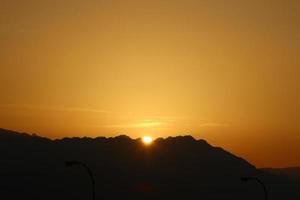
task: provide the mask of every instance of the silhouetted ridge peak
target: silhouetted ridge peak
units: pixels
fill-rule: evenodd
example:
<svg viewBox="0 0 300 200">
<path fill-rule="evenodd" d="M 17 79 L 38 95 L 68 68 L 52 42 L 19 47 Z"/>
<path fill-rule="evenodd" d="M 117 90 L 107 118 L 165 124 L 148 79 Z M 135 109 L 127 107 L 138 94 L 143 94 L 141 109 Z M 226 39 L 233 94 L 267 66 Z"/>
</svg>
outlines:
<svg viewBox="0 0 300 200">
<path fill-rule="evenodd" d="M 5 140 L 50 140 L 50 139 L 43 137 L 41 137 L 36 134 L 30 134 L 22 132 L 22 133 L 5 129 L 0 128 L 0 139 Z"/>
<path fill-rule="evenodd" d="M 87 153 L 92 149 L 99 154 L 105 152 L 109 155 L 114 155 L 116 158 L 120 158 L 124 161 L 133 157 L 142 158 L 145 152 L 151 153 L 152 159 L 157 161 L 162 159 L 175 163 L 178 168 L 183 163 L 195 163 L 197 165 L 208 168 L 213 168 L 216 170 L 222 165 L 224 169 L 226 167 L 229 171 L 233 169 L 251 169 L 254 167 L 244 160 L 218 147 L 214 147 L 210 145 L 203 139 L 197 140 L 191 136 L 188 135 L 156 139 L 153 144 L 148 147 L 150 148 L 144 148 L 141 142 L 141 138 L 133 139 L 126 135 L 119 135 L 119 136 L 107 138 L 101 137 L 96 138 L 82 137 L 65 138 L 58 140 L 54 140 L 52 144 L 59 144 L 59 147 L 64 149 L 64 151 L 72 151 L 75 153 Z M 49 140 L 36 136 L 29 135 L 1 129 L 0 134 L 8 137 L 19 138 L 16 140 L 1 140 L 4 141 L 16 141 L 20 143 L 33 144 L 33 146 L 42 146 Z"/>
<path fill-rule="evenodd" d="M 196 143 L 200 143 L 205 144 L 210 146 L 208 142 L 206 140 L 202 139 L 196 140 L 198 139 L 196 139 L 190 135 L 186 135 L 182 136 L 178 136 L 172 137 L 172 136 L 165 138 L 167 139 L 159 138 L 157 140 L 161 141 L 165 140 L 163 141 L 179 142 L 185 142 Z"/>
<path fill-rule="evenodd" d="M 113 140 L 117 142 L 129 142 L 134 140 L 129 137 L 130 136 L 124 135 L 120 135 L 112 138 L 108 138 L 111 140 Z"/>
<path fill-rule="evenodd" d="M 0 136 L 3 137 L 29 137 L 32 135 L 25 133 L 21 133 L 14 131 L 4 129 L 0 128 Z"/>
<path fill-rule="evenodd" d="M 183 136 L 179 136 L 173 137 L 171 136 L 165 139 L 165 141 L 174 142 L 186 143 L 187 142 L 192 143 L 197 141 L 191 136 L 189 135 L 185 135 Z"/>
<path fill-rule="evenodd" d="M 175 148 L 187 149 L 193 150 L 190 148 L 205 149 L 212 148 L 212 146 L 210 145 L 204 140 L 203 139 L 197 140 L 191 136 L 187 135 L 183 136 L 169 137 L 165 139 L 157 140 L 158 142 L 156 143 L 167 144 L 165 145 L 170 145 Z"/>
</svg>

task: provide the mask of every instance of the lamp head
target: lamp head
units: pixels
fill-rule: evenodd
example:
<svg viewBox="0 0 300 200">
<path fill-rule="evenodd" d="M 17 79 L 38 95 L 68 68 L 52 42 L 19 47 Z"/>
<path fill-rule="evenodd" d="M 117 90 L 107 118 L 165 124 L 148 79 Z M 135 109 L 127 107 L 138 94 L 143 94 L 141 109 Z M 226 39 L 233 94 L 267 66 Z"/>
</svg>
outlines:
<svg viewBox="0 0 300 200">
<path fill-rule="evenodd" d="M 246 182 L 250 180 L 254 180 L 259 181 L 259 179 L 255 177 L 241 177 L 241 180 L 242 182 Z"/>
<path fill-rule="evenodd" d="M 244 182 L 246 182 L 250 179 L 247 177 L 241 177 L 241 181 Z"/>
<path fill-rule="evenodd" d="M 80 165 L 80 162 L 78 161 L 66 161 L 65 164 L 67 167 L 71 167 L 75 165 Z"/>
</svg>

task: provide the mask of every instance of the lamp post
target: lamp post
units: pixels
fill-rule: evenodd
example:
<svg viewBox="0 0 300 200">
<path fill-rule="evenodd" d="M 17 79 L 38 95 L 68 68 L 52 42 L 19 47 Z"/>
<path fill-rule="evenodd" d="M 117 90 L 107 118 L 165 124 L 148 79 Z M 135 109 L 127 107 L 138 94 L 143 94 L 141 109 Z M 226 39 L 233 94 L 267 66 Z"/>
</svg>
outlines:
<svg viewBox="0 0 300 200">
<path fill-rule="evenodd" d="M 241 180 L 242 182 L 255 181 L 259 183 L 263 188 L 265 196 L 265 200 L 268 200 L 268 193 L 267 189 L 265 185 L 259 178 L 255 177 L 242 177 Z"/>
<path fill-rule="evenodd" d="M 67 167 L 72 167 L 76 165 L 81 166 L 86 170 L 90 177 L 92 184 L 92 200 L 95 200 L 95 180 L 93 176 L 93 174 L 91 170 L 85 163 L 78 161 L 66 161 L 65 164 Z"/>
</svg>

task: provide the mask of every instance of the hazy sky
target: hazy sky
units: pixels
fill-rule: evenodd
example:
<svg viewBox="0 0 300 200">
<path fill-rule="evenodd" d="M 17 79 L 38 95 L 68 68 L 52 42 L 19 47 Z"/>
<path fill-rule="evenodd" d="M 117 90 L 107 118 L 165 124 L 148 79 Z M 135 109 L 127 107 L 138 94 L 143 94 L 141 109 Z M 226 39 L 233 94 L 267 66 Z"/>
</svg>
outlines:
<svg viewBox="0 0 300 200">
<path fill-rule="evenodd" d="M 146 135 L 161 137 L 190 134 L 197 138 L 203 138 L 213 145 L 221 146 L 260 167 L 270 166 L 279 167 L 300 165 L 300 14 L 300 0 L 275 0 L 271 1 L 255 0 L 244 1 L 240 0 L 134 0 L 0 0 L 0 127 L 10 129 L 34 133 L 53 138 L 59 138 L 67 136 L 111 136 L 126 134 L 134 138 Z"/>
</svg>

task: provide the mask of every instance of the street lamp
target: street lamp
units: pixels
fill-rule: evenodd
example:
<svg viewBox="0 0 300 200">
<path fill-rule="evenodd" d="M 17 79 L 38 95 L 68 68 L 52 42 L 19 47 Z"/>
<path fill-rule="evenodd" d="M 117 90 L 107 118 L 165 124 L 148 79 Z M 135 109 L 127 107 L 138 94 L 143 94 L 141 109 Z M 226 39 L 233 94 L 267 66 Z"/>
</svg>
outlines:
<svg viewBox="0 0 300 200">
<path fill-rule="evenodd" d="M 68 167 L 72 167 L 76 165 L 82 166 L 87 172 L 89 175 L 91 179 L 92 185 L 92 200 L 95 200 L 95 181 L 91 170 L 85 163 L 78 161 L 66 161 L 65 164 Z"/>
<path fill-rule="evenodd" d="M 242 182 L 255 181 L 259 183 L 263 188 L 265 196 L 265 200 L 268 200 L 268 193 L 267 189 L 265 185 L 259 178 L 255 177 L 242 177 L 241 180 Z"/>
</svg>

